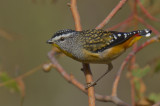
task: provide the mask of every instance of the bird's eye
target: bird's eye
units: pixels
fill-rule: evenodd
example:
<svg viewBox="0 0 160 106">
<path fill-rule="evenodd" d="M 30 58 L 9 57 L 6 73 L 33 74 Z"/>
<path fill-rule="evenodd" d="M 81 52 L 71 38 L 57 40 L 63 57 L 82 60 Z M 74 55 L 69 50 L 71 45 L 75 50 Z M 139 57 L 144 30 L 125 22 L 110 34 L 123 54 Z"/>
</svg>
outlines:
<svg viewBox="0 0 160 106">
<path fill-rule="evenodd" d="M 62 37 L 61 36 L 60 41 L 64 41 L 64 37 Z"/>
</svg>

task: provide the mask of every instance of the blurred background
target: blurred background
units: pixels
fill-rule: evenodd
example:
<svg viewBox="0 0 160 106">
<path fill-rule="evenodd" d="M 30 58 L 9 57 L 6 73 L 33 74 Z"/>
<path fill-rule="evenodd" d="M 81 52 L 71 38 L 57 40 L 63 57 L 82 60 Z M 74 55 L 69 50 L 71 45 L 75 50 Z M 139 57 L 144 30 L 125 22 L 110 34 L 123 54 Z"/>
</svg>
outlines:
<svg viewBox="0 0 160 106">
<path fill-rule="evenodd" d="M 19 90 L 14 82 L 12 85 L 1 85 L 6 81 L 11 80 L 25 73 L 38 66 L 49 62 L 47 57 L 47 53 L 52 49 L 51 45 L 46 44 L 46 41 L 57 31 L 63 29 L 74 29 L 74 23 L 70 9 L 67 5 L 70 1 L 68 0 L 0 0 L 0 78 L 0 106 L 20 106 L 23 99 L 23 106 L 88 106 L 88 97 L 72 85 L 67 82 L 53 69 L 49 72 L 44 72 L 41 67 L 38 71 L 26 77 L 25 77 L 23 81 L 18 81 L 23 89 Z M 78 9 L 81 17 L 82 29 L 91 29 L 96 27 L 111 11 L 114 7 L 118 4 L 119 0 L 113 0 L 115 1 L 107 0 L 78 0 Z M 113 62 L 114 68 L 106 77 L 101 80 L 95 88 L 96 92 L 105 95 L 110 95 L 112 87 L 113 82 L 117 71 L 121 64 L 123 60 L 131 50 L 130 48 L 129 50 Z M 142 68 L 146 66 L 151 61 L 160 56 L 160 47 L 159 43 L 154 43 L 140 51 L 137 55 L 137 64 Z M 58 58 L 59 63 L 66 69 L 68 73 L 72 73 L 79 81 L 85 84 L 85 79 L 84 75 L 80 70 L 82 66 L 79 62 L 73 60 L 65 56 Z M 153 93 L 160 93 L 160 86 L 158 81 L 160 80 L 160 73 L 156 72 L 156 75 L 153 71 L 152 67 L 150 71 L 143 79 L 147 88 L 145 95 L 147 96 Z M 126 71 L 124 71 L 121 78 L 118 89 L 118 94 L 120 98 L 128 103 L 131 103 L 130 94 L 130 86 L 128 78 L 126 76 Z M 127 18 L 131 14 L 131 9 L 127 3 L 115 16 L 104 29 L 112 26 L 122 21 Z M 93 64 L 91 67 L 93 73 L 94 79 L 100 76 L 106 69 L 108 65 L 97 65 Z M 160 7 L 157 11 L 159 2 L 158 0 L 152 0 L 152 7 L 156 7 L 157 12 L 153 15 L 160 19 Z M 160 31 L 160 24 L 156 22 L 149 21 L 145 16 L 144 18 L 146 21 Z M 115 104 L 96 101 L 97 106 L 113 106 Z M 138 45 L 141 44 L 149 38 L 144 38 L 139 41 Z M 144 25 L 138 25 L 142 29 L 146 28 Z M 134 30 L 134 26 L 132 29 L 128 29 L 127 31 Z M 156 36 L 153 33 L 152 36 Z M 24 101 L 22 96 L 22 95 L 24 96 Z M 151 10 L 149 12 L 153 13 Z"/>
</svg>

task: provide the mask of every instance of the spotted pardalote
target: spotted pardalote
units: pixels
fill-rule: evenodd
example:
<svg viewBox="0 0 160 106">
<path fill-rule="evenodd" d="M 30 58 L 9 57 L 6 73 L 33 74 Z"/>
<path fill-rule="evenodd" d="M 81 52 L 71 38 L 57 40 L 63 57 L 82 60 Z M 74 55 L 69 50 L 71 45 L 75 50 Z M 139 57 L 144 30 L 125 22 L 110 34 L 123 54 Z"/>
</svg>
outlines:
<svg viewBox="0 0 160 106">
<path fill-rule="evenodd" d="M 110 66 L 105 74 L 112 69 L 112 63 L 111 65 L 112 60 L 113 60 L 122 54 L 126 49 L 130 47 L 137 41 L 142 37 L 145 36 L 147 37 L 150 36 L 151 32 L 151 30 L 147 29 L 134 31 L 128 32 L 107 31 L 105 31 L 101 29 L 93 29 L 89 30 L 77 31 L 69 29 L 64 29 L 66 30 L 61 30 L 55 33 L 47 42 L 48 43 L 53 45 L 54 46 L 55 46 L 65 54 L 70 57 L 78 61 L 85 63 L 90 63 L 107 64 Z"/>
</svg>

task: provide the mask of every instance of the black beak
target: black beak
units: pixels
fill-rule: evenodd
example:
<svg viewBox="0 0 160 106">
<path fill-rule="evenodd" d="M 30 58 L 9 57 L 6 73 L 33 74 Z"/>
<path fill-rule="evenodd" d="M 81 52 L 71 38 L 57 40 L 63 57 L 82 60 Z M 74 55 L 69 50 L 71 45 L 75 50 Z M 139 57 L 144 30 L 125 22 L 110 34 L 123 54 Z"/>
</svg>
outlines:
<svg viewBox="0 0 160 106">
<path fill-rule="evenodd" d="M 53 44 L 53 42 L 50 38 L 46 43 L 51 44 Z"/>
</svg>

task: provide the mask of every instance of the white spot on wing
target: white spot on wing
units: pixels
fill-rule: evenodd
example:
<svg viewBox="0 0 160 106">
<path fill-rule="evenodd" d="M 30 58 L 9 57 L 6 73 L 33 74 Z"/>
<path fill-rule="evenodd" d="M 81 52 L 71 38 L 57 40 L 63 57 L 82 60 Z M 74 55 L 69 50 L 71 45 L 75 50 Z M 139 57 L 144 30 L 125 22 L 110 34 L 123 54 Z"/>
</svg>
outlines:
<svg viewBox="0 0 160 106">
<path fill-rule="evenodd" d="M 149 33 L 144 36 L 148 37 L 152 34 Z"/>
<path fill-rule="evenodd" d="M 127 35 L 125 35 L 125 38 L 127 38 Z"/>
<path fill-rule="evenodd" d="M 114 34 L 114 38 L 117 39 L 117 38 Z"/>
<path fill-rule="evenodd" d="M 148 33 L 149 33 L 148 29 L 145 29 L 145 32 Z"/>
<path fill-rule="evenodd" d="M 122 34 L 118 34 L 119 38 L 121 35 Z"/>
<path fill-rule="evenodd" d="M 115 41 L 113 40 L 113 39 L 109 41 L 111 42 Z"/>
</svg>

